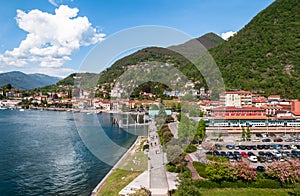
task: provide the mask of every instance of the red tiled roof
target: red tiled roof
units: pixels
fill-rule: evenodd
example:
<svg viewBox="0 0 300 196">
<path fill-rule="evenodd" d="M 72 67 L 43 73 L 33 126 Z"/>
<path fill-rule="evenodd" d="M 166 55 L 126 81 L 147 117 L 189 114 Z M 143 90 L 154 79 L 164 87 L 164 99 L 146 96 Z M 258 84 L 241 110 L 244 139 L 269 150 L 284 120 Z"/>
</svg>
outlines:
<svg viewBox="0 0 300 196">
<path fill-rule="evenodd" d="M 231 110 L 240 111 L 254 110 L 259 111 L 263 111 L 265 110 L 260 108 L 254 107 L 237 107 L 231 106 L 228 106 L 224 107 L 219 107 L 211 109 L 214 111 L 218 111 L 220 110 L 225 111 L 229 110 L 233 111 Z"/>
<path fill-rule="evenodd" d="M 221 93 L 222 94 L 253 94 L 249 91 L 245 91 L 241 90 L 239 91 L 229 91 Z"/>
</svg>

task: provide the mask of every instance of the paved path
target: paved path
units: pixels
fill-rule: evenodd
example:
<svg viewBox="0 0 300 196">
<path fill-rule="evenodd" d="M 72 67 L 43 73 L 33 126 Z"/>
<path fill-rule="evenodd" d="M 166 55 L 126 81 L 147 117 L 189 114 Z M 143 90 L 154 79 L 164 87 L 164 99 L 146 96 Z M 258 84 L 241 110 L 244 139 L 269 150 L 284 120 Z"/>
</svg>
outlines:
<svg viewBox="0 0 300 196">
<path fill-rule="evenodd" d="M 166 169 L 165 165 L 166 159 L 164 154 L 162 151 L 161 146 L 159 141 L 159 137 L 157 133 L 157 129 L 154 123 L 151 123 L 149 127 L 149 140 L 150 142 L 148 159 L 149 179 L 149 186 L 153 196 L 163 195 L 167 195 L 169 188 L 168 181 L 166 173 Z"/>
</svg>

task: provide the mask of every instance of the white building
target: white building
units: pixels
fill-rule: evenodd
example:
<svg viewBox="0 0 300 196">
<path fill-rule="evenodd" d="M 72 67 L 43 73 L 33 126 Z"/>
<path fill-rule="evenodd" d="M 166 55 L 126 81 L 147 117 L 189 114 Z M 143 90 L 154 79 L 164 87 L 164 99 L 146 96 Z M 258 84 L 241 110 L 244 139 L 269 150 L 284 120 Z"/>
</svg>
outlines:
<svg viewBox="0 0 300 196">
<path fill-rule="evenodd" d="M 228 92 L 224 92 L 220 94 L 220 102 L 222 106 L 251 106 L 252 104 L 252 93 L 248 91 L 230 91 Z"/>
</svg>

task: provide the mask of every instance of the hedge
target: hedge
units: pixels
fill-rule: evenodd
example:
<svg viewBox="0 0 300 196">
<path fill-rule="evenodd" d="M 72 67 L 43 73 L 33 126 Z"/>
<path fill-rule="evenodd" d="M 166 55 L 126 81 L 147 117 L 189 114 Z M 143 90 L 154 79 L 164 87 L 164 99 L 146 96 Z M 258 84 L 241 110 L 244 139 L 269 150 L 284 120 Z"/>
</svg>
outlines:
<svg viewBox="0 0 300 196">
<path fill-rule="evenodd" d="M 279 181 L 270 179 L 262 179 L 250 183 L 248 182 L 239 181 L 233 182 L 224 181 L 220 183 L 210 181 L 200 180 L 195 181 L 195 185 L 198 187 L 207 188 L 207 189 L 218 188 L 265 188 L 276 189 L 285 188 Z"/>
</svg>

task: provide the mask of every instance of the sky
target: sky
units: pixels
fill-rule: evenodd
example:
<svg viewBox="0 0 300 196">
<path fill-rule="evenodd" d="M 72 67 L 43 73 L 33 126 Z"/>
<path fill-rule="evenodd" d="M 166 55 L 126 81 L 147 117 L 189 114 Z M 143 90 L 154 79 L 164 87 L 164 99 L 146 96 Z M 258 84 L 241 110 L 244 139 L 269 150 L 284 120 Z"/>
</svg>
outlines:
<svg viewBox="0 0 300 196">
<path fill-rule="evenodd" d="M 209 32 L 213 32 L 227 39 L 243 28 L 254 16 L 271 4 L 275 0 L 190 0 L 188 1 L 180 0 L 79 0 L 11 0 L 4 3 L 0 8 L 0 73 L 11 71 L 21 71 L 25 73 L 41 73 L 56 76 L 64 77 L 71 73 L 78 71 L 84 59 L 95 46 L 99 45 L 117 33 L 126 29 L 147 25 L 155 25 L 168 27 L 176 29 L 187 34 L 191 37 L 199 37 Z"/>
</svg>

